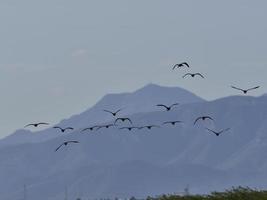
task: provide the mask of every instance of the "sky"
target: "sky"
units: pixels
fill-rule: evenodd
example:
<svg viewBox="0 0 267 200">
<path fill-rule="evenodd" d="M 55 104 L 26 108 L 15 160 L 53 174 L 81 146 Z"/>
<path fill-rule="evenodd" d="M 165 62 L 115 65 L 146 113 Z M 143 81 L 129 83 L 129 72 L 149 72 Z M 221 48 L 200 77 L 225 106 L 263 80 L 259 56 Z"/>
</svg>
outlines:
<svg viewBox="0 0 267 200">
<path fill-rule="evenodd" d="M 176 86 L 184 88 L 205 99 L 210 100 L 236 94 L 229 86 L 234 85 L 245 88 L 261 85 L 259 90 L 253 91 L 252 95 L 260 95 L 266 93 L 267 81 L 266 77 L 267 71 L 267 22 L 267 1 L 261 0 L 201 0 L 116 0 L 112 1 L 96 0 L 48 0 L 44 1 L 28 0 L 0 0 L 0 89 L 1 93 L 0 114 L 0 137 L 7 135 L 31 122 L 46 121 L 53 124 L 74 114 L 80 113 L 93 105 L 103 96 L 108 93 L 130 92 L 140 88 L 149 83 L 159 84 L 165 86 Z M 187 61 L 191 67 L 190 72 L 202 72 L 206 79 L 186 79 L 180 78 L 189 71 L 183 70 L 171 71 L 173 64 Z"/>
</svg>

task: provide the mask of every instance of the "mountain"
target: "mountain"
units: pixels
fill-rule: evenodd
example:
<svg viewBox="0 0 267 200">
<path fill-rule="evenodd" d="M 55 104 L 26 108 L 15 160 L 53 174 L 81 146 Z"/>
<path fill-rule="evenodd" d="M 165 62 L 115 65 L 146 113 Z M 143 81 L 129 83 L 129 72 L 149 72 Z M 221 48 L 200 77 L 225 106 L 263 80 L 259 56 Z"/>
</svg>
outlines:
<svg viewBox="0 0 267 200">
<path fill-rule="evenodd" d="M 167 104 L 172 104 L 178 102 L 181 104 L 185 104 L 204 101 L 203 99 L 197 96 L 190 92 L 178 87 L 165 87 L 154 84 L 149 84 L 136 91 L 131 93 L 111 94 L 106 95 L 95 105 L 84 112 L 80 114 L 72 116 L 68 119 L 63 120 L 57 125 L 65 127 L 69 126 L 77 128 L 90 126 L 99 123 L 103 123 L 112 120 L 113 116 L 110 115 L 103 111 L 103 109 L 113 110 L 117 110 L 123 107 L 122 114 L 125 115 L 130 115 L 136 113 L 145 112 L 149 112 L 155 110 L 155 105 L 160 103 Z M 34 132 L 34 133 L 28 130 L 19 130 L 4 139 L 0 140 L 0 145 L 26 143 L 39 142 L 47 140 L 58 136 L 58 131 L 51 129 L 45 129 L 45 130 Z"/>
<path fill-rule="evenodd" d="M 177 100 L 176 93 L 171 96 L 172 91 L 183 91 L 180 89 L 159 87 L 154 85 L 150 85 L 131 94 L 110 95 L 105 97 L 91 109 L 61 122 L 69 125 L 74 124 L 86 125 L 88 119 L 92 119 L 97 111 L 102 115 L 102 108 L 106 105 L 109 109 L 113 104 L 117 103 L 113 108 L 125 107 L 125 112 L 121 115 L 128 115 L 136 126 L 155 124 L 163 127 L 150 130 L 120 130 L 116 128 L 102 129 L 98 131 L 83 133 L 76 131 L 39 141 L 24 143 L 16 143 L 0 146 L 0 199 L 18 199 L 22 197 L 24 183 L 27 187 L 27 199 L 52 200 L 64 198 L 65 188 L 68 188 L 69 199 L 82 198 L 129 197 L 133 196 L 140 197 L 152 196 L 167 193 L 181 192 L 188 185 L 192 193 L 204 193 L 214 190 L 220 190 L 238 185 L 262 188 L 267 187 L 266 178 L 267 159 L 265 155 L 267 148 L 266 132 L 267 112 L 267 97 L 233 96 L 223 98 L 212 101 L 207 101 L 197 98 L 190 103 L 186 102 L 169 112 L 163 111 L 152 105 L 159 103 L 171 103 Z M 199 122 L 194 126 L 194 120 L 200 115 L 211 115 L 216 121 Z M 56 153 L 55 148 L 65 140 L 77 140 L 81 143 L 63 147 Z M 231 128 L 230 130 L 218 137 L 207 131 L 206 127 L 216 130 Z M 176 126 L 168 125 L 163 126 L 162 122 L 171 120 L 180 120 L 184 122 Z M 37 134 L 50 134 L 51 128 Z M 108 116 L 105 121 L 110 124 L 114 119 Z M 152 103 L 145 103 L 145 98 L 149 99 L 149 93 Z M 144 102 L 147 106 L 142 110 L 140 102 Z M 128 124 L 120 123 L 118 127 L 127 126 Z M 127 109 L 131 106 L 137 110 Z"/>
</svg>

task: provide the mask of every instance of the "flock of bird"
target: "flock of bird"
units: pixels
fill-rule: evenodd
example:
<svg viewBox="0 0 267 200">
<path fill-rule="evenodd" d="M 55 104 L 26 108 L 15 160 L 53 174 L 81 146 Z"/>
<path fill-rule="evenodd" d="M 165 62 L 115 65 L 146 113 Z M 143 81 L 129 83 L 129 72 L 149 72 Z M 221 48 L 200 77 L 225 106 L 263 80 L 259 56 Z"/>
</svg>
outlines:
<svg viewBox="0 0 267 200">
<path fill-rule="evenodd" d="M 185 123 L 182 121 L 176 120 L 163 122 L 162 125 L 151 125 L 151 124 L 143 126 L 133 126 L 133 121 L 128 117 L 117 117 L 119 114 L 123 109 L 119 109 L 114 111 L 106 110 L 102 110 L 105 112 L 110 114 L 115 118 L 113 123 L 102 125 L 96 125 L 82 129 L 81 132 L 90 131 L 97 131 L 103 128 L 117 127 L 119 122 L 128 124 L 128 126 L 118 127 L 119 130 L 126 130 L 130 131 L 134 129 L 138 130 L 145 129 L 151 130 L 153 128 L 161 128 L 161 126 L 167 125 L 171 125 L 175 126 L 176 124 Z M 171 105 L 158 104 L 155 106 L 164 108 L 164 112 L 165 111 L 169 112 L 170 111 L 175 107 L 179 105 L 179 103 L 175 103 Z M 205 128 L 209 133 L 214 134 L 219 137 L 221 134 L 226 132 L 230 130 L 232 128 L 228 128 L 218 131 L 213 130 L 209 128 Z M 209 120 L 213 122 L 216 121 L 210 116 L 201 116 L 196 118 L 193 124 L 195 125 L 200 121 L 204 121 Z M 66 146 L 69 144 L 76 144 L 80 142 L 76 140 L 68 140 L 70 141 L 65 141 L 61 144 L 55 149 L 55 152 L 59 150 L 61 147 Z M 175 70 L 181 68 L 190 68 L 189 64 L 187 62 L 183 62 L 181 63 L 175 64 L 172 69 Z M 55 126 L 53 128 L 58 130 L 63 133 L 67 131 L 74 131 L 74 127 L 65 127 Z M 241 91 L 245 94 L 252 90 L 258 89 L 260 86 L 253 87 L 248 89 L 243 89 L 233 86 L 230 87 L 232 88 Z M 197 72 L 198 73 L 187 73 L 181 77 L 185 78 L 188 76 L 193 78 L 197 76 L 198 76 L 204 79 L 205 78 L 201 73 Z M 25 126 L 25 128 L 28 127 L 32 126 L 33 127 L 37 127 L 41 125 L 49 125 L 49 123 L 41 122 L 37 123 L 32 123 Z"/>
</svg>

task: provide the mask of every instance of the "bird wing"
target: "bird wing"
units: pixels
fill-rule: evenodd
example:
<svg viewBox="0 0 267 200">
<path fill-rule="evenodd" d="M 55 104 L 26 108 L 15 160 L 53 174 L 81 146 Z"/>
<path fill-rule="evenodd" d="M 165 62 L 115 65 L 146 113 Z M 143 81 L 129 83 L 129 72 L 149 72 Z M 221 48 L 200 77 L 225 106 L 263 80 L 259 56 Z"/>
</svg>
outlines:
<svg viewBox="0 0 267 200">
<path fill-rule="evenodd" d="M 67 141 L 67 143 L 79 143 L 79 141 Z"/>
<path fill-rule="evenodd" d="M 182 77 L 184 78 L 189 75 L 192 75 L 189 73 L 186 74 Z"/>
<path fill-rule="evenodd" d="M 246 90 L 248 91 L 256 89 L 257 89 L 261 86 L 256 86 L 258 87 L 254 87 Z"/>
<path fill-rule="evenodd" d="M 39 125 L 49 125 L 49 123 L 41 122 L 39 123 L 37 124 Z"/>
<path fill-rule="evenodd" d="M 167 106 L 162 104 L 159 104 L 155 106 L 161 107 L 165 107 L 167 110 L 168 107 Z"/>
<path fill-rule="evenodd" d="M 108 110 L 104 110 L 102 111 L 107 112 L 112 114 L 114 113 Z"/>
<path fill-rule="evenodd" d="M 175 64 L 172 69 L 174 70 L 177 66 L 178 69 L 179 65 L 179 64 Z"/>
<path fill-rule="evenodd" d="M 34 126 L 36 124 L 29 124 L 25 126 L 23 127 L 25 128 L 30 126 Z"/>
<path fill-rule="evenodd" d="M 219 134 L 218 133 L 208 128 L 204 128 L 207 130 L 215 134 Z"/>
<path fill-rule="evenodd" d="M 198 75 L 203 78 L 205 77 L 201 74 L 201 73 L 197 73 L 194 75 Z"/>
<path fill-rule="evenodd" d="M 245 91 L 243 89 L 233 86 L 231 86 L 231 88 L 242 91 Z"/>
<path fill-rule="evenodd" d="M 132 120 L 129 118 L 125 118 L 125 120 L 128 120 L 132 125 Z"/>
<path fill-rule="evenodd" d="M 180 105 L 178 104 L 180 103 L 175 103 L 170 106 L 172 108 L 174 106 Z"/>
<path fill-rule="evenodd" d="M 196 124 L 198 120 L 199 120 L 203 117 L 199 117 L 195 120 L 194 125 Z"/>
<path fill-rule="evenodd" d="M 114 123 L 114 124 L 118 123 L 116 122 L 123 119 L 122 118 L 117 118 Z"/>
<path fill-rule="evenodd" d="M 222 130 L 222 132 L 226 132 L 230 130 L 232 128 L 229 128 Z"/>
<path fill-rule="evenodd" d="M 123 109 L 119 109 L 115 112 L 116 114 L 122 110 Z"/>
<path fill-rule="evenodd" d="M 68 130 L 74 130 L 74 128 L 72 127 L 68 127 L 64 129 L 66 130 L 70 129 Z"/>
<path fill-rule="evenodd" d="M 205 116 L 205 118 L 209 119 L 213 121 L 215 120 L 213 118 L 209 116 Z"/>
<path fill-rule="evenodd" d="M 163 125 L 173 123 L 170 121 L 166 121 L 168 122 L 164 122 L 162 123 Z"/>
<path fill-rule="evenodd" d="M 55 152 L 59 150 L 64 144 L 65 143 L 62 144 L 56 148 Z"/>
<path fill-rule="evenodd" d="M 52 128 L 56 129 L 60 129 L 62 131 L 64 130 L 60 127 L 57 126 Z"/>
<path fill-rule="evenodd" d="M 180 64 L 185 65 L 189 68 L 190 68 L 189 64 L 186 62 L 184 62 Z"/>
</svg>

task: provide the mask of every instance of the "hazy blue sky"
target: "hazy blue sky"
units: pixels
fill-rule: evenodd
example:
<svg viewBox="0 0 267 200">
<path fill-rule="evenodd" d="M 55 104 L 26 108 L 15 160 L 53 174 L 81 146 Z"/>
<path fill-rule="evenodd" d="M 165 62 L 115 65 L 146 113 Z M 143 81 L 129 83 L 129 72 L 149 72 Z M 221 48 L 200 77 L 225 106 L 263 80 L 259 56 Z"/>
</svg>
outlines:
<svg viewBox="0 0 267 200">
<path fill-rule="evenodd" d="M 43 121 L 54 123 L 73 114 L 79 113 L 92 105 L 106 93 L 132 91 L 152 82 L 163 85 L 183 87 L 206 99 L 212 99 L 237 93 L 228 86 L 232 84 L 245 88 L 256 85 L 264 86 L 253 94 L 258 95 L 266 92 L 267 78 L 267 22 L 267 0 L 226 0 L 222 1 L 210 0 L 160 0 L 117 0 L 113 1 L 69 0 L 47 0 L 43 1 L 29 0 L 0 0 L 0 80 L 1 99 L 0 110 L 0 136 L 6 135 L 30 122 Z M 203 80 L 182 79 L 181 77 L 186 71 L 171 71 L 172 64 L 186 60 L 192 67 L 192 72 L 202 72 L 207 78 Z"/>
</svg>

